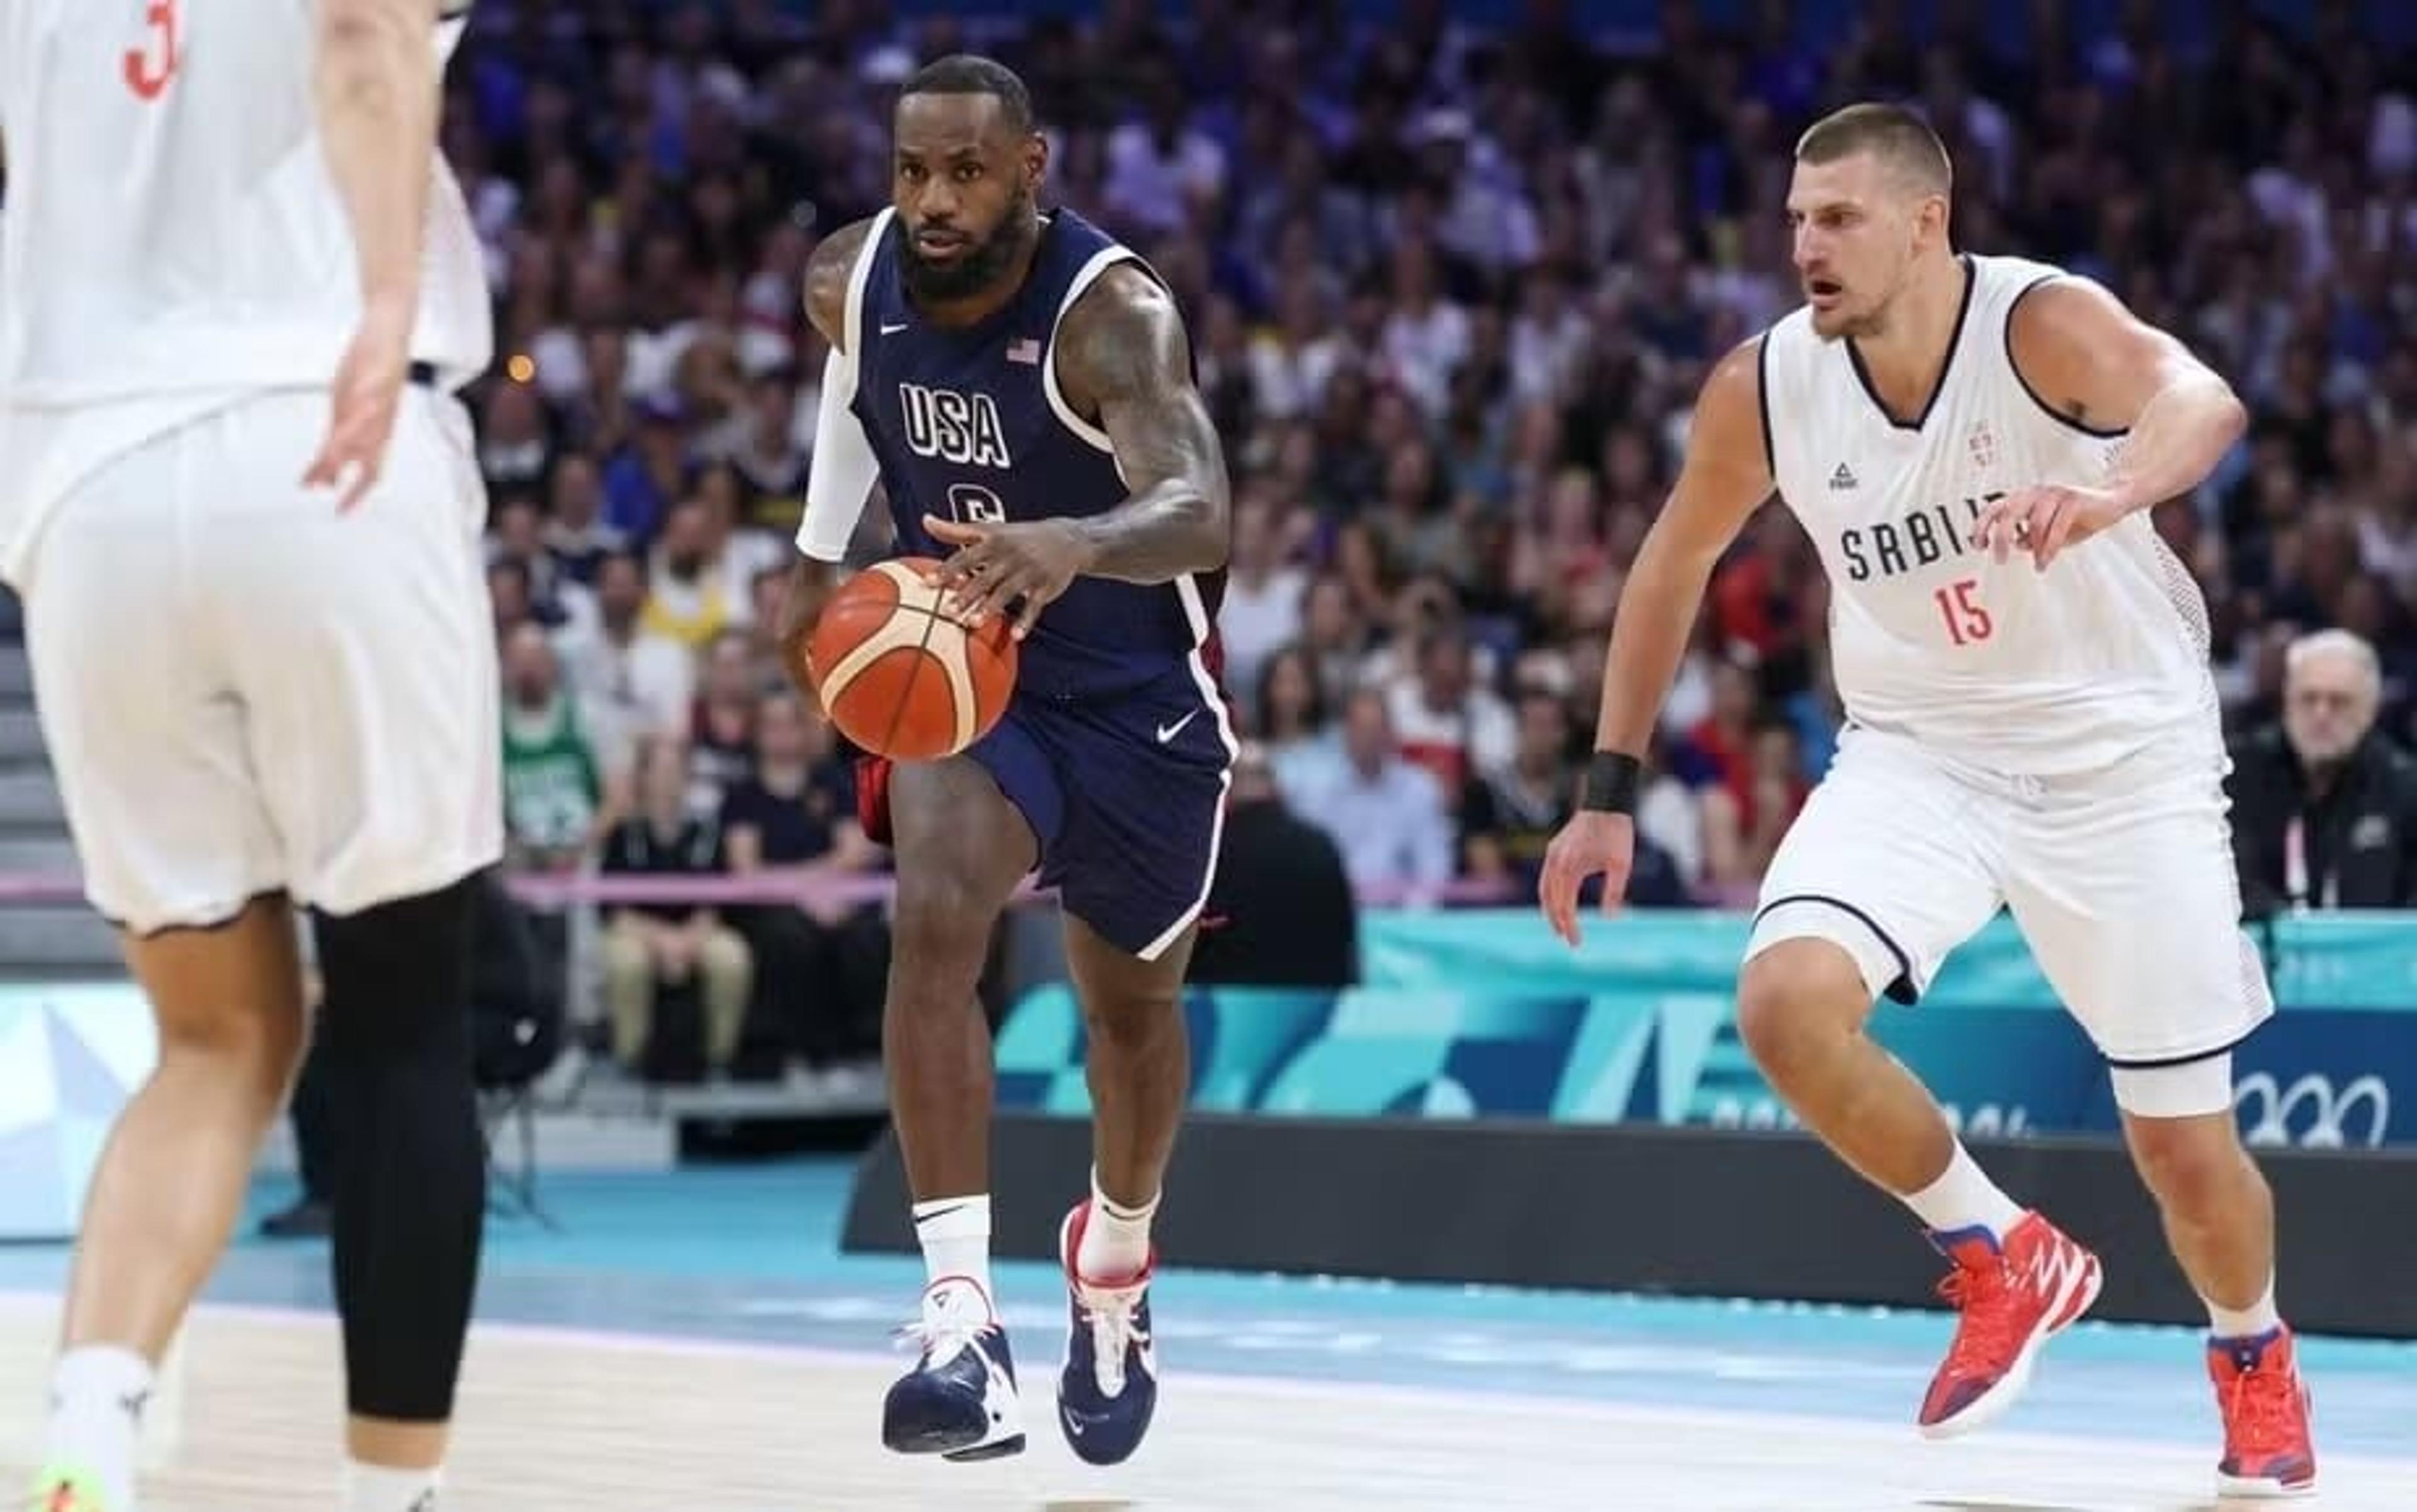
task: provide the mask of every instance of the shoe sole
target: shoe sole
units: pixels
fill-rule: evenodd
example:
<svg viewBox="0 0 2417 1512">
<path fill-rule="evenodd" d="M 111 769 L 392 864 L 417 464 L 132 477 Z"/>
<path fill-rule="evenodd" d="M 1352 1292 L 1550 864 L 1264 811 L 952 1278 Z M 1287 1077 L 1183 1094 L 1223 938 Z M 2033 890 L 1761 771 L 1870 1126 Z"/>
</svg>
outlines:
<svg viewBox="0 0 2417 1512">
<path fill-rule="evenodd" d="M 967 1442 L 967 1435 L 962 1431 L 935 1429 L 914 1434 L 884 1434 L 884 1446 L 897 1454 L 919 1457 L 935 1455 L 951 1462 L 976 1462 L 1012 1456 L 1025 1451 L 1026 1436 L 1021 1430 L 992 1443 Z"/>
<path fill-rule="evenodd" d="M 2231 1476 L 2219 1473 L 2216 1481 L 2219 1497 L 2227 1500 L 2284 1500 L 2314 1497 L 2318 1490 L 2315 1480 L 2300 1485 L 2289 1485 L 2273 1480 Z"/>
<path fill-rule="evenodd" d="M 2103 1268 L 2093 1254 L 2079 1277 L 2068 1283 L 2065 1294 L 2043 1318 L 2005 1375 L 1960 1412 L 1937 1423 L 1917 1425 L 1922 1437 L 1932 1440 L 1947 1440 L 1971 1433 L 1999 1418 L 2028 1388 L 2039 1352 L 2046 1341 L 2084 1316 L 2099 1296 L 2103 1284 Z"/>
</svg>

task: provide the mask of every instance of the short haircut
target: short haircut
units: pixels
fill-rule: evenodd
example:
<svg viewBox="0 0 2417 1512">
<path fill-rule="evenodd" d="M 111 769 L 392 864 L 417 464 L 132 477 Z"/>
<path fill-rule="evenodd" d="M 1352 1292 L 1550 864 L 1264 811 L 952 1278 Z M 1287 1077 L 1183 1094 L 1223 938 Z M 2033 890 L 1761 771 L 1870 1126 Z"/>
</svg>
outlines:
<svg viewBox="0 0 2417 1512">
<path fill-rule="evenodd" d="M 1842 108 L 1815 123 L 1798 141 L 1795 155 L 1798 160 L 1824 165 L 1860 153 L 1871 153 L 1890 170 L 1924 192 L 1950 195 L 1953 185 L 1952 160 L 1938 134 L 1922 115 L 1905 106 L 1880 102 L 1862 102 Z"/>
<path fill-rule="evenodd" d="M 1029 92 L 1015 71 L 990 57 L 963 53 L 945 56 L 923 67 L 908 79 L 901 88 L 900 99 L 918 95 L 988 95 L 1000 100 L 1002 118 L 1020 134 L 1034 130 L 1035 118 Z"/>
<path fill-rule="evenodd" d="M 2309 661 L 2329 656 L 2340 657 L 2351 664 L 2371 690 L 2379 689 L 2382 675 L 2377 651 L 2366 640 L 2351 632 L 2336 628 L 2319 631 L 2298 637 L 2289 643 L 2285 653 L 2287 678 L 2302 671 Z"/>
</svg>

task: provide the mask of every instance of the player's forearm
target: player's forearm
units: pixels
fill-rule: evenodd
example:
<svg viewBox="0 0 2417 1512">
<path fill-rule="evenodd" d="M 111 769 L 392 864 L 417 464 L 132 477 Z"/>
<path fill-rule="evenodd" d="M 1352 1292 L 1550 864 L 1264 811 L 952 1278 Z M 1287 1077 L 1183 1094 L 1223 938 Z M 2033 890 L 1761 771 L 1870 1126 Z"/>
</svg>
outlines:
<svg viewBox="0 0 2417 1512">
<path fill-rule="evenodd" d="M 1207 490 L 1178 477 L 1142 491 L 1118 507 L 1102 514 L 1068 522 L 1086 545 L 1082 575 L 1143 584 L 1165 583 L 1184 574 L 1212 571 L 1225 564 L 1231 542 L 1227 512 Z"/>
<path fill-rule="evenodd" d="M 327 0 L 321 9 L 314 91 L 324 150 L 354 235 L 363 302 L 372 312 L 407 319 L 418 304 L 423 240 L 439 111 L 437 59 L 431 34 L 434 11 L 430 0 Z"/>
<path fill-rule="evenodd" d="M 2214 375 L 2201 371 L 2183 374 L 2161 389 L 2144 406 L 2109 476 L 2109 484 L 2130 511 L 2143 510 L 2198 487 L 2245 431 L 2247 411 L 2227 383 Z"/>
<path fill-rule="evenodd" d="M 805 674 L 806 649 L 822 608 L 837 584 L 841 566 L 800 554 L 798 558 L 778 616 L 777 632 L 785 664 L 799 692 L 813 697 L 813 689 Z"/>
<path fill-rule="evenodd" d="M 1621 592 L 1605 664 L 1595 749 L 1642 757 L 1688 643 L 1710 573 L 1712 559 L 1690 560 L 1649 535 Z"/>
</svg>

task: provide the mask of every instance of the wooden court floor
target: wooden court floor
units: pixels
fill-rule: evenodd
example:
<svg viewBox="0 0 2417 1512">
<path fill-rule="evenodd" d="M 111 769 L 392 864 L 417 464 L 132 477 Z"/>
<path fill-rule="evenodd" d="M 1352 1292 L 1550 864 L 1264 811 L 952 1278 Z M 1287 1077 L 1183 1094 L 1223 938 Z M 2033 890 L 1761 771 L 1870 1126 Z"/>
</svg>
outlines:
<svg viewBox="0 0 2417 1512">
<path fill-rule="evenodd" d="M 2197 1512 L 2211 1507 L 2207 1457 L 2166 1446 L 2006 1435 L 1939 1445 L 1891 1428 L 1755 1415 L 1685 1413 L 1389 1387 L 1170 1375 L 1154 1437 L 1132 1464 L 1103 1473 L 1072 1459 L 1050 1420 L 1046 1354 L 1022 1361 L 1031 1453 L 987 1466 L 958 1467 L 890 1457 L 876 1443 L 877 1403 L 897 1365 L 876 1356 L 501 1327 L 483 1328 L 473 1342 L 448 1512 L 786 1512 L 918 1508 L 961 1512 L 1278 1512 L 1351 1508 L 1454 1512 L 1619 1508 L 1799 1512 L 1925 1508 L 1987 1512 Z M 144 1512 L 334 1512 L 338 1355 L 332 1322 L 308 1315 L 211 1307 L 196 1315 L 164 1390 Z M 25 1470 L 55 1309 L 48 1298 L 0 1298 L 0 1452 L 12 1490 Z M 2417 1462 L 2328 1463 L 2323 1508 L 2417 1509 Z"/>
</svg>

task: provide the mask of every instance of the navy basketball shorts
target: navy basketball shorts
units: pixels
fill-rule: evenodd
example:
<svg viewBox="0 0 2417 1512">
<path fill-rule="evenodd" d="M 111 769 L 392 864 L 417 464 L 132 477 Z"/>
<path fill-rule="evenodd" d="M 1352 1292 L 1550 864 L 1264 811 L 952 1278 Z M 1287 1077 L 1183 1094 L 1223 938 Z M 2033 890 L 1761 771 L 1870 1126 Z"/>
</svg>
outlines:
<svg viewBox="0 0 2417 1512">
<path fill-rule="evenodd" d="M 1076 702 L 1019 694 L 995 729 L 968 750 L 1028 821 L 1039 844 L 1041 884 L 1057 889 L 1062 908 L 1123 952 L 1153 961 L 1173 946 L 1198 919 L 1213 881 L 1236 744 L 1223 695 L 1193 658 L 1153 681 L 1117 696 Z"/>
</svg>

